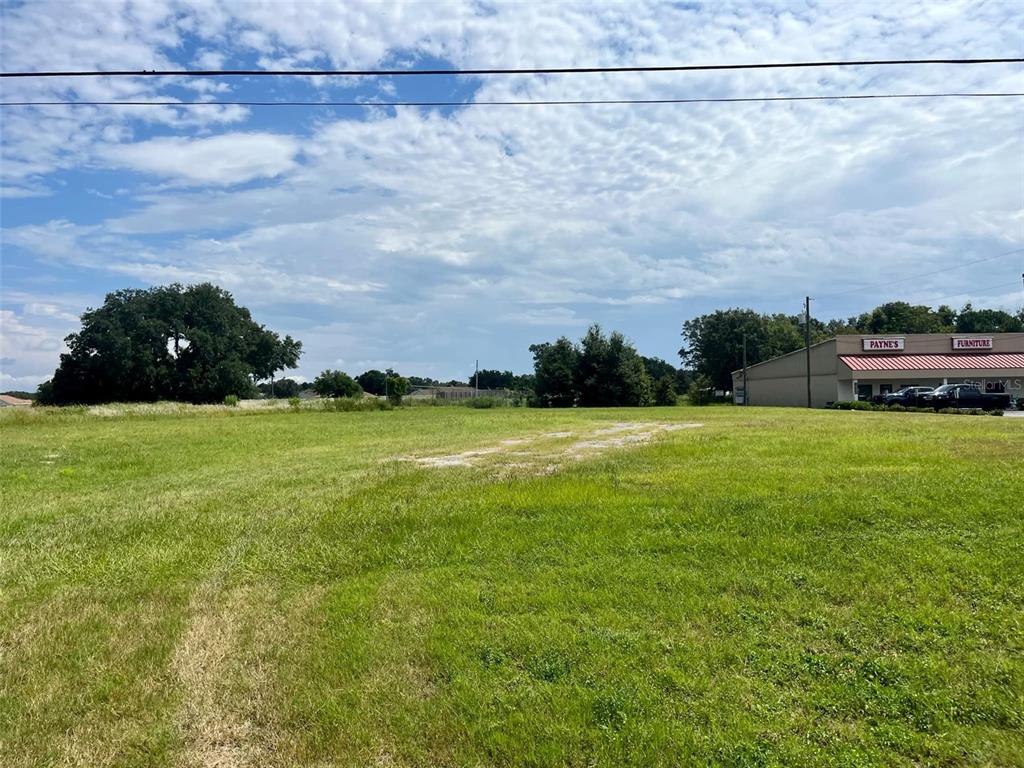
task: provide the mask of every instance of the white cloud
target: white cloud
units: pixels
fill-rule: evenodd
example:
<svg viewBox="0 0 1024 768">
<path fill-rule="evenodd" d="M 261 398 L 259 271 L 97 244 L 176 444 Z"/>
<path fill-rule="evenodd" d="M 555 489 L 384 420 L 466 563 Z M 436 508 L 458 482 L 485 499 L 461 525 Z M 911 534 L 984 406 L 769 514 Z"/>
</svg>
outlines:
<svg viewBox="0 0 1024 768">
<path fill-rule="evenodd" d="M 569 326 L 577 326 L 586 325 L 587 321 L 576 314 L 573 310 L 559 307 L 536 309 L 505 314 L 500 319 L 506 322 L 532 326 L 543 326 L 561 328 Z"/>
<path fill-rule="evenodd" d="M 52 318 L 70 323 L 76 323 L 80 319 L 77 315 L 63 310 L 55 304 L 42 302 L 30 302 L 24 305 L 24 311 L 28 314 L 48 318 Z"/>
<path fill-rule="evenodd" d="M 101 149 L 99 154 L 115 166 L 191 183 L 227 185 L 258 179 L 278 176 L 294 168 L 299 147 L 298 141 L 292 137 L 265 133 L 229 133 L 208 138 L 190 139 L 174 137 L 157 138 L 135 143 L 110 146 Z"/>
<path fill-rule="evenodd" d="M 26 322 L 24 316 L 10 309 L 0 309 L 0 381 L 4 382 L 4 388 L 15 388 L 21 386 L 32 387 L 52 375 L 59 353 L 65 348 L 62 340 L 63 335 L 52 326 Z"/>
<path fill-rule="evenodd" d="M 742 304 L 794 312 L 805 293 L 824 295 L 850 283 L 874 284 L 925 268 L 1009 249 L 1024 236 L 1019 209 L 1020 101 L 939 100 L 621 107 L 476 108 L 443 114 L 415 109 L 361 113 L 252 113 L 236 107 L 43 110 L 5 114 L 3 179 L 16 191 L 45 191 L 56 168 L 129 170 L 157 177 L 159 185 L 134 189 L 117 212 L 100 221 L 57 208 L 51 216 L 5 231 L 4 240 L 39 258 L 88 268 L 112 283 L 214 280 L 306 341 L 309 372 L 336 359 L 371 360 L 386 354 L 427 369 L 429 360 L 461 360 L 467 349 L 502 343 L 528 365 L 524 342 L 577 329 L 588 321 L 672 323 L 716 305 Z M 268 65 L 366 67 L 436 56 L 459 66 L 580 65 L 960 56 L 965 49 L 1017 56 L 1022 21 L 1007 4 L 963 2 L 758 7 L 724 2 L 696 9 L 641 2 L 625 5 L 297 4 L 216 2 L 162 7 L 107 6 L 102 23 L 91 5 L 49 6 L 40 2 L 5 11 L 4 68 L 218 65 L 257 59 Z M 1019 90 L 1019 70 L 1010 67 L 904 68 L 485 79 L 475 97 L 482 100 Z M 42 94 L 102 98 L 181 97 L 166 80 L 83 81 L 41 84 Z M 824 316 L 838 316 L 892 298 L 950 294 L 949 274 L 815 304 Z M 200 93 L 260 87 L 282 96 L 290 85 L 198 82 Z M 325 96 L 347 91 L 353 82 L 318 79 L 301 84 Z M 185 49 L 198 51 L 191 63 L 176 60 Z M 672 346 L 645 350 L 671 358 Z M 1015 295 L 990 298 L 1013 307 Z M 255 188 L 225 189 L 255 179 Z"/>
</svg>

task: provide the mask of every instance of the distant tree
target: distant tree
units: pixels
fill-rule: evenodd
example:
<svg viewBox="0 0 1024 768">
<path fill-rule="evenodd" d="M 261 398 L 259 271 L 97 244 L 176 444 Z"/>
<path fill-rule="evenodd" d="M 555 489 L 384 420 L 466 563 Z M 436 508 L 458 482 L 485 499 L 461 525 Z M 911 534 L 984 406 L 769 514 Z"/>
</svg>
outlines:
<svg viewBox="0 0 1024 768">
<path fill-rule="evenodd" d="M 948 329 L 956 326 L 958 314 L 952 307 L 944 304 L 939 306 L 936 312 L 940 327 Z"/>
<path fill-rule="evenodd" d="M 645 369 L 652 381 L 657 381 L 665 376 L 675 377 L 677 372 L 676 368 L 666 361 L 657 357 L 651 357 L 641 356 Z"/>
<path fill-rule="evenodd" d="M 991 333 L 1024 332 L 1024 309 L 1016 316 L 1000 310 L 983 309 L 975 310 L 971 304 L 967 303 L 956 317 L 955 330 L 959 333 Z"/>
<path fill-rule="evenodd" d="M 282 338 L 253 321 L 248 310 L 236 305 L 230 293 L 209 283 L 184 287 L 178 284 L 148 289 L 127 289 L 108 294 L 101 308 L 87 310 L 82 316 L 82 330 L 65 338 L 70 351 L 62 355 L 53 379 L 39 391 L 48 401 L 59 404 L 123 401 L 183 400 L 194 402 L 222 402 L 227 395 L 248 396 L 255 392 L 254 379 L 267 379 L 279 370 L 296 366 L 301 352 L 301 343 L 288 336 Z"/>
<path fill-rule="evenodd" d="M 891 302 L 879 306 L 870 312 L 862 314 L 850 323 L 861 333 L 874 334 L 901 333 L 907 334 L 918 333 L 948 333 L 954 331 L 954 320 L 952 311 L 947 307 L 941 308 L 948 311 L 937 312 L 925 305 L 911 305 L 905 302 Z"/>
<path fill-rule="evenodd" d="M 712 379 L 702 374 L 695 377 L 692 381 L 687 393 L 687 399 L 691 405 L 706 405 L 712 402 L 714 391 L 714 387 Z"/>
<path fill-rule="evenodd" d="M 677 404 L 677 399 L 676 380 L 674 376 L 666 374 L 656 381 L 654 387 L 654 404 L 660 406 L 673 406 Z"/>
<path fill-rule="evenodd" d="M 272 397 L 280 399 L 286 399 L 297 396 L 300 390 L 300 385 L 292 379 L 285 378 L 271 382 L 265 382 L 258 385 L 259 390 L 265 397 Z"/>
<path fill-rule="evenodd" d="M 381 396 L 385 394 L 385 386 L 386 374 L 376 369 L 371 369 L 357 376 L 356 380 L 363 390 L 369 394 Z"/>
<path fill-rule="evenodd" d="M 34 405 L 47 406 L 57 404 L 54 392 L 52 380 L 47 380 L 38 385 L 35 401 Z"/>
<path fill-rule="evenodd" d="M 410 387 L 409 380 L 399 375 L 395 374 L 389 368 L 387 380 L 387 396 L 389 401 L 395 405 L 400 405 L 404 396 L 409 392 Z"/>
<path fill-rule="evenodd" d="M 515 376 L 511 371 L 503 371 L 487 369 L 481 369 L 478 375 L 479 387 L 482 389 L 507 389 L 512 388 Z M 477 377 L 475 373 L 468 378 L 471 384 L 477 382 Z"/>
<path fill-rule="evenodd" d="M 749 309 L 720 310 L 686 321 L 683 325 L 684 346 L 679 351 L 682 360 L 693 368 L 694 372 L 710 379 L 714 388 L 728 390 L 732 387 L 731 372 L 742 367 L 744 334 L 747 338 L 747 364 L 753 364 L 803 348 L 805 341 L 802 316 L 775 314 L 761 314 Z M 826 325 L 811 318 L 811 344 L 825 340 L 832 335 Z"/>
<path fill-rule="evenodd" d="M 838 320 L 834 319 L 827 322 L 822 325 L 812 318 L 812 328 L 820 324 L 820 331 L 818 336 L 825 339 L 847 334 L 859 334 L 858 330 L 853 324 L 855 317 L 848 320 Z"/>
<path fill-rule="evenodd" d="M 362 390 L 357 382 L 347 374 L 338 370 L 329 369 L 322 372 L 313 382 L 313 389 L 322 397 L 356 397 L 362 394 Z"/>
<path fill-rule="evenodd" d="M 577 399 L 576 372 L 579 356 L 579 351 L 574 343 L 564 336 L 554 342 L 531 345 L 529 349 L 534 358 L 535 374 L 535 384 L 534 388 L 535 404 L 544 407 L 572 407 Z"/>
<path fill-rule="evenodd" d="M 427 377 L 409 376 L 407 378 L 410 386 L 413 387 L 419 386 L 420 387 L 430 387 L 435 386 L 439 383 L 431 378 Z"/>
<path fill-rule="evenodd" d="M 674 385 L 677 393 L 685 393 L 688 389 L 695 375 L 693 371 L 683 368 L 679 368 L 676 372 Z"/>
<path fill-rule="evenodd" d="M 598 324 L 591 326 L 581 340 L 577 365 L 576 382 L 579 394 L 579 405 L 583 407 L 648 406 L 652 401 L 652 385 L 642 360 L 632 345 L 627 342 L 621 333 L 615 332 L 606 337 Z"/>
<path fill-rule="evenodd" d="M 513 379 L 511 387 L 514 390 L 520 392 L 531 393 L 535 390 L 536 380 L 535 374 L 523 374 L 521 375 L 516 375 Z"/>
</svg>

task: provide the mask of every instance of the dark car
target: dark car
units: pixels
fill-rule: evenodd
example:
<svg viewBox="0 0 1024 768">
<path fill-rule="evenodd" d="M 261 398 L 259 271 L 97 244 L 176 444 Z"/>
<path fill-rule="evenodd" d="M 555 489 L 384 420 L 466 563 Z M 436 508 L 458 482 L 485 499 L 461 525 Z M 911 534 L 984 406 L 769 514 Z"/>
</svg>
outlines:
<svg viewBox="0 0 1024 768">
<path fill-rule="evenodd" d="M 921 396 L 921 404 L 925 407 L 931 407 L 937 410 L 944 408 L 978 408 L 986 410 L 1008 409 L 1011 404 L 1011 396 L 1006 393 L 984 393 L 976 386 L 969 384 L 947 384 L 936 388 L 933 392 Z"/>
<path fill-rule="evenodd" d="M 910 407 L 920 405 L 922 396 L 932 393 L 934 388 L 923 386 L 912 386 L 905 387 L 895 392 L 889 393 L 882 396 L 882 403 L 886 405 L 900 405 Z"/>
</svg>

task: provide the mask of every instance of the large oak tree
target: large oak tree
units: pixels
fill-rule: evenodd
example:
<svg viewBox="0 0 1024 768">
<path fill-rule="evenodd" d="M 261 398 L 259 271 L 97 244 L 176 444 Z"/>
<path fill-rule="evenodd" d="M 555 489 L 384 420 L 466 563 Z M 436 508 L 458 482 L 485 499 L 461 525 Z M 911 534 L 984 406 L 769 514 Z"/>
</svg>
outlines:
<svg viewBox="0 0 1024 768">
<path fill-rule="evenodd" d="M 255 322 L 246 308 L 236 305 L 230 293 L 209 283 L 184 287 L 179 284 L 143 289 L 127 289 L 108 294 L 101 308 L 87 310 L 82 316 L 82 329 L 66 338 L 69 349 L 62 357 L 52 380 L 40 386 L 40 400 L 52 404 L 88 404 L 119 401 L 179 400 L 199 403 L 220 402 L 229 394 L 245 396 L 254 392 L 254 381 L 270 378 L 277 371 L 297 366 L 302 344 L 288 336 L 282 337 Z"/>
</svg>

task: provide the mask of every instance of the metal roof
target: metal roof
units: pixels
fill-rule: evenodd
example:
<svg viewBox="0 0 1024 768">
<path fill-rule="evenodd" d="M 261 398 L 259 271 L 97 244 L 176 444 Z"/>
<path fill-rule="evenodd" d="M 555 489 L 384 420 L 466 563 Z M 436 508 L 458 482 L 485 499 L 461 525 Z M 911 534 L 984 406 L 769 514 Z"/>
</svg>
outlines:
<svg viewBox="0 0 1024 768">
<path fill-rule="evenodd" d="M 943 369 L 956 370 L 970 370 L 1016 368 L 1024 369 L 1024 352 L 1010 354 L 907 354 L 885 355 L 840 355 L 840 360 L 854 371 L 877 371 L 881 370 L 900 371 L 939 370 Z"/>
<path fill-rule="evenodd" d="M 0 395 L 0 405 L 7 406 L 31 406 L 34 402 L 31 400 L 9 395 Z"/>
</svg>

